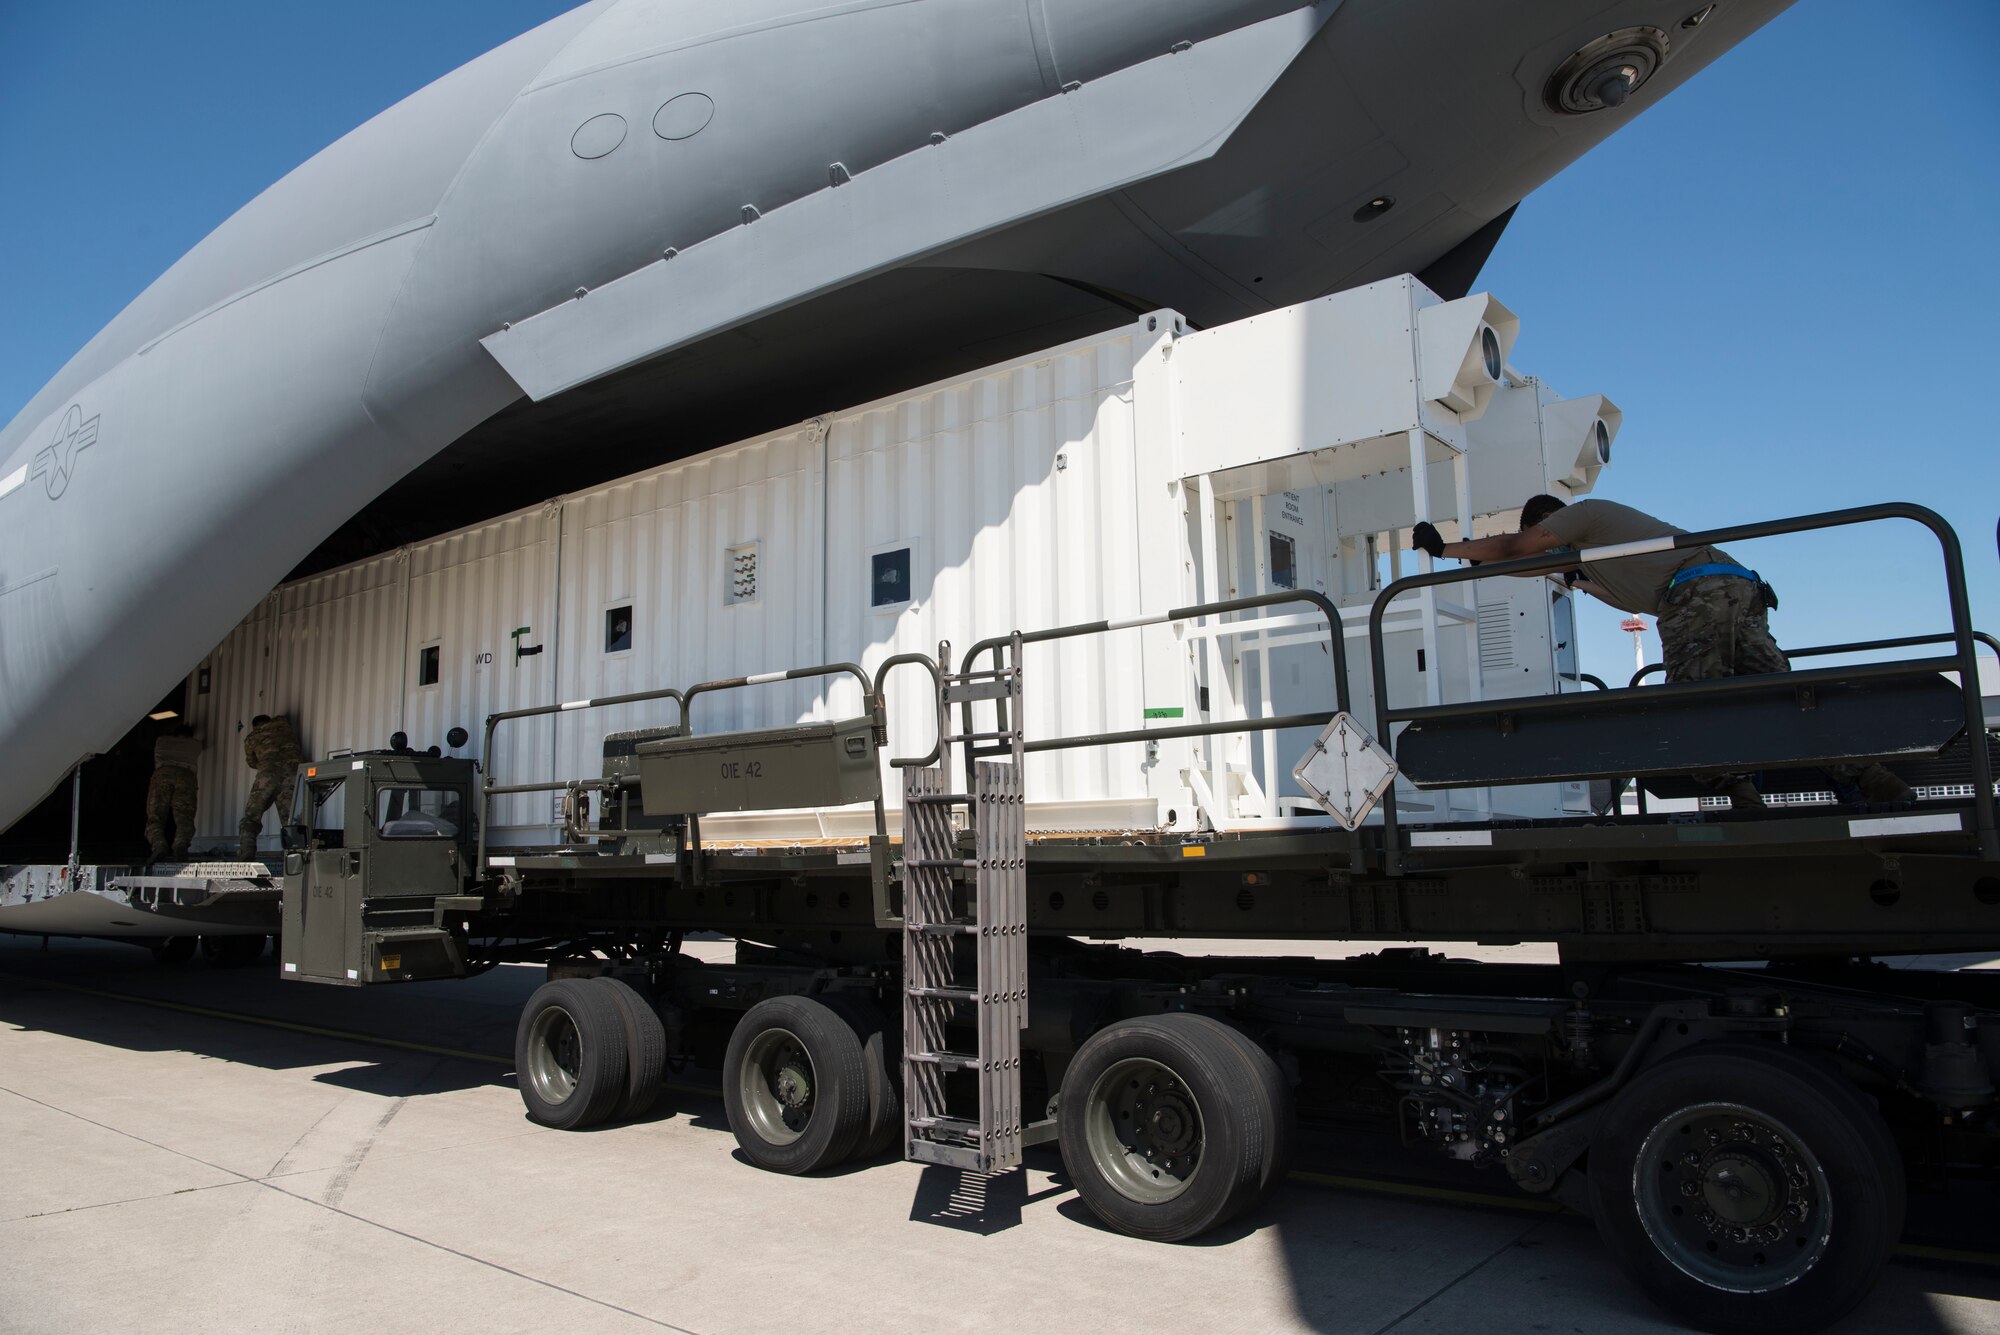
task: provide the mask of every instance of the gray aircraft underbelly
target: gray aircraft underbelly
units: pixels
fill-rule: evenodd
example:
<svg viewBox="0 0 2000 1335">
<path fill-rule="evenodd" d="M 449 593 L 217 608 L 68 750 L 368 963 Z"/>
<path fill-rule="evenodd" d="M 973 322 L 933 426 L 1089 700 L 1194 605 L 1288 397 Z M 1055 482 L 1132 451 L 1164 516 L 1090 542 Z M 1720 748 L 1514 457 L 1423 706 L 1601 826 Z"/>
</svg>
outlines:
<svg viewBox="0 0 2000 1335">
<path fill-rule="evenodd" d="M 587 417 L 609 476 L 706 443 L 697 427 L 756 397 L 780 375 L 837 405 L 856 396 L 812 373 L 867 365 L 879 393 L 981 365 L 1003 345 L 1164 305 L 1211 324 L 1446 258 L 1547 177 L 1784 8 L 1784 0 L 1731 0 L 1693 28 L 1694 0 L 1595 2 L 1180 0 L 596 0 L 496 49 L 364 124 L 254 199 L 141 294 L 0 432 L 0 828 L 14 821 L 85 755 L 106 749 L 291 569 L 447 448 L 454 488 L 529 486 L 551 495 L 590 479 L 535 472 Z M 1658 33 L 1656 67 L 1623 107 L 1581 114 L 1552 105 L 1552 79 L 1576 51 L 1624 31 Z M 998 311 L 1006 327 L 964 336 Z"/>
</svg>

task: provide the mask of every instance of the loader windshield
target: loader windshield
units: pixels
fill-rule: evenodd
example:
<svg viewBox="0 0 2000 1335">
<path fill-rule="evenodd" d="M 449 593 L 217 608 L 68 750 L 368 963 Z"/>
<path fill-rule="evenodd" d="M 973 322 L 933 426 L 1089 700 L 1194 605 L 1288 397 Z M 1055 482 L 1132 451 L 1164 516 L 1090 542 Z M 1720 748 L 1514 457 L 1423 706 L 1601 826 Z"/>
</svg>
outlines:
<svg viewBox="0 0 2000 1335">
<path fill-rule="evenodd" d="M 443 838 L 456 836 L 462 823 L 462 798 L 458 790 L 403 787 L 385 787 L 377 791 L 374 815 L 377 831 L 384 838 Z"/>
</svg>

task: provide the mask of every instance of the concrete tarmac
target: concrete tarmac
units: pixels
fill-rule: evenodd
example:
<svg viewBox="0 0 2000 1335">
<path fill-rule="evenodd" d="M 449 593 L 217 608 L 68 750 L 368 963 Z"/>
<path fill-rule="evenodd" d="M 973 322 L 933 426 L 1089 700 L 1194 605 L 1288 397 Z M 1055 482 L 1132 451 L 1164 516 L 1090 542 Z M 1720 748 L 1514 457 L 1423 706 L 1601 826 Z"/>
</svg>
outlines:
<svg viewBox="0 0 2000 1335">
<path fill-rule="evenodd" d="M 1303 1170 L 1260 1212 L 1192 1245 L 1142 1243 L 1099 1227 L 1068 1185 L 1054 1149 L 1037 1150 L 1025 1171 L 984 1179 L 892 1160 L 801 1180 L 762 1173 L 742 1162 L 701 1073 L 691 1072 L 643 1122 L 580 1133 L 550 1132 L 525 1119 L 507 1059 L 518 1009 L 541 970 L 505 967 L 473 981 L 351 991 L 281 983 L 271 968 L 162 967 L 129 945 L 0 938 L 0 1331 L 682 1331 L 710 1335 L 769 1332 L 1278 1332 L 1645 1332 L 1678 1330 L 1611 1269 L 1588 1223 L 1503 1194 L 1483 1203 L 1330 1185 L 1328 1175 Z M 2000 1268 L 1903 1256 L 1844 1331 L 2000 1331 Z"/>
</svg>

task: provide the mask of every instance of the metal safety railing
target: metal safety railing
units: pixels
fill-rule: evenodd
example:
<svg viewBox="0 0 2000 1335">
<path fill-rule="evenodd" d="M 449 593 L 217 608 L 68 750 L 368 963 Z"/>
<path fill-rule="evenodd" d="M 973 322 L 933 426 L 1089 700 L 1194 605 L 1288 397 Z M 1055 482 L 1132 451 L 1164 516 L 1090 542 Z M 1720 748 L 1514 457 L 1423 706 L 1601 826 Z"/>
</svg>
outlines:
<svg viewBox="0 0 2000 1335">
<path fill-rule="evenodd" d="M 497 712 L 486 717 L 483 754 L 487 761 L 486 780 L 482 788 L 476 867 L 483 872 L 486 868 L 491 801 L 494 797 L 539 792 L 606 791 L 623 785 L 618 781 L 598 778 L 516 784 L 497 784 L 491 765 L 494 739 L 500 724 L 525 718 L 548 716 L 665 699 L 674 700 L 679 715 L 671 730 L 680 735 L 690 735 L 689 712 L 694 700 L 704 694 L 800 679 L 840 675 L 853 676 L 861 685 L 879 744 L 886 739 L 886 724 L 877 693 L 865 671 L 853 663 L 834 663 L 704 682 L 684 689 L 667 688 Z M 886 833 L 886 814 L 879 794 L 874 805 L 878 833 Z"/>
<path fill-rule="evenodd" d="M 494 740 L 500 724 L 521 719 L 666 699 L 674 700 L 679 717 L 674 727 L 685 730 L 685 700 L 683 692 L 674 687 L 497 712 L 486 716 L 482 752 L 486 778 L 482 784 L 475 869 L 482 873 L 486 870 L 492 799 L 499 796 L 541 792 L 604 791 L 612 786 L 610 781 L 599 778 L 569 781 L 499 784 L 493 769 Z"/>
<path fill-rule="evenodd" d="M 1954 638 L 1950 633 L 1880 639 L 1794 649 L 1780 649 L 1788 661 L 1802 658 L 1834 656 L 1844 654 L 1870 652 L 1948 642 Z M 1639 687 L 1648 677 L 1665 672 L 1665 664 L 1656 662 L 1643 666 L 1633 674 L 1628 683 L 1628 687 Z M 1989 634 L 1975 630 L 1972 634 L 1973 639 L 1993 650 L 2000 658 L 2000 640 Z M 1647 791 L 1643 784 L 1635 786 L 1639 814 L 1648 813 Z M 1600 689 L 1607 689 L 1600 683 Z"/>
<path fill-rule="evenodd" d="M 1333 665 L 1336 711 L 1348 710 L 1349 678 L 1342 621 L 1338 610 L 1328 598 L 1311 590 L 1288 590 L 1177 608 L 1149 616 L 1092 622 L 988 638 L 973 645 L 965 657 L 968 670 L 984 655 L 991 655 L 995 675 L 1006 667 L 1003 651 L 1019 655 L 1027 645 L 1149 626 L 1171 624 L 1291 603 L 1303 603 L 1317 610 L 1328 624 L 1328 651 Z M 1334 711 L 1303 714 L 1231 719 L 1023 741 L 1022 754 L 1184 738 L 1267 733 L 1289 727 L 1323 725 L 1334 716 Z M 1218 633 L 1258 634 L 1269 628 L 1255 620 L 1218 626 Z M 1006 703 L 996 701 L 997 735 L 1008 733 L 1015 725 L 1006 716 Z M 1193 784 L 1198 805 L 1219 805 L 1203 779 Z M 975 735 L 972 701 L 962 704 L 962 733 Z M 965 761 L 969 784 L 973 772 L 974 751 L 968 747 Z M 1275 775 L 1267 774 L 1266 779 L 1275 786 Z"/>
<path fill-rule="evenodd" d="M 1950 634 L 1873 642 L 1876 649 L 1950 641 L 1955 651 L 1947 656 L 1808 670 L 1788 675 L 1786 681 L 1804 685 L 1816 682 L 1927 676 L 1952 670 L 1960 674 L 1966 731 L 1974 742 L 1984 735 L 1983 707 L 1979 692 L 1976 643 L 1993 641 L 1973 629 L 1961 549 L 1955 530 L 1929 508 L 1906 503 L 1887 503 L 1515 560 L 1426 571 L 1396 580 L 1381 590 L 1369 611 L 1370 666 L 1376 690 L 1376 734 L 1394 753 L 1393 725 L 1415 721 L 1537 712 L 1601 711 L 1607 692 L 1392 708 L 1387 700 L 1383 618 L 1392 601 L 1418 589 L 1496 577 L 1544 575 L 1620 557 L 1722 544 L 1890 520 L 1910 520 L 1930 530 L 1940 544 L 1952 627 Z M 1974 834 L 1982 857 L 2000 859 L 2000 830 L 1996 830 L 1994 775 L 1986 747 L 1969 747 L 1974 789 Z M 1770 675 L 1731 677 L 1645 688 L 1646 703 L 1682 698 L 1712 698 L 1769 686 Z M 1397 873 L 1401 860 L 1394 785 L 1382 798 L 1385 870 Z M 1853 646 L 1828 646 L 1820 652 L 1834 653 Z"/>
<path fill-rule="evenodd" d="M 1316 608 L 1328 623 L 1329 647 L 1334 671 L 1336 711 L 1261 718 L 1249 718 L 1030 740 L 1022 748 L 1029 753 L 1156 740 L 1224 735 L 1326 723 L 1335 712 L 1349 709 L 1349 682 L 1342 621 L 1338 609 L 1323 594 L 1308 591 L 1285 591 L 1183 607 L 1148 616 L 1084 623 L 981 640 L 968 650 L 965 661 L 968 668 L 983 655 L 991 655 L 997 669 L 1001 664 L 1001 652 L 1016 641 L 1022 646 L 1134 628 L 1186 621 L 1288 603 L 1304 603 Z M 1242 633 L 1256 633 L 1256 622 L 1244 623 Z M 966 731 L 970 732 L 970 703 L 966 704 Z"/>
<path fill-rule="evenodd" d="M 878 668 L 873 682 L 872 705 L 879 716 L 886 720 L 886 682 L 892 670 L 905 666 L 920 666 L 927 670 L 931 678 L 936 707 L 934 740 L 931 749 L 922 756 L 892 758 L 888 761 L 892 768 L 900 769 L 925 767 L 936 763 L 941 759 L 948 729 L 947 707 L 945 701 L 945 675 L 949 667 L 949 645 L 941 642 L 938 658 L 920 653 L 908 652 L 887 658 Z M 887 749 L 886 725 L 879 743 Z"/>
<path fill-rule="evenodd" d="M 847 661 L 718 680 L 695 685 L 686 689 L 683 706 L 683 731 L 688 730 L 688 713 L 695 699 L 704 694 L 794 680 L 845 675 L 854 677 L 863 689 L 864 701 L 870 700 L 871 680 L 860 666 Z"/>
<path fill-rule="evenodd" d="M 785 681 L 834 675 L 852 676 L 861 684 L 878 746 L 887 749 L 887 680 L 896 668 L 922 667 L 931 677 L 931 696 L 936 702 L 936 731 L 930 750 L 923 755 L 890 757 L 889 764 L 899 770 L 939 762 L 950 727 L 943 683 L 950 670 L 950 645 L 946 643 L 936 658 L 920 653 L 898 653 L 879 665 L 872 679 L 855 663 L 835 663 L 705 682 L 686 688 L 666 688 L 497 712 L 487 717 L 482 754 L 489 762 L 482 790 L 476 867 L 486 868 L 492 800 L 516 794 L 613 790 L 624 782 L 600 777 L 528 783 L 501 783 L 491 768 L 495 737 L 502 723 L 659 700 L 674 700 L 679 715 L 671 730 L 688 736 L 692 705 L 703 694 Z M 1328 648 L 1333 662 L 1336 708 L 1345 711 L 1349 701 L 1348 668 L 1340 612 L 1327 598 L 1313 591 L 1284 591 L 1179 608 L 1158 614 L 1118 620 L 1103 620 L 981 640 L 965 657 L 968 668 L 984 653 L 998 657 L 1010 644 L 1032 644 L 1224 615 L 1290 603 L 1303 603 L 1317 610 L 1328 624 Z M 1246 733 L 1326 723 L 1334 714 L 1326 712 L 1165 726 L 1026 741 L 1023 752 L 1047 751 L 1169 739 Z M 873 801 L 877 837 L 887 838 L 887 825 L 883 797 Z M 966 732 L 971 733 L 969 701 L 965 706 Z M 1244 623 L 1244 634 L 1258 629 L 1255 621 Z"/>
<path fill-rule="evenodd" d="M 1950 642 L 1954 637 L 1948 633 L 1891 638 L 1795 649 L 1780 649 L 1788 660 L 1884 650 Z M 1634 673 L 1627 685 L 1635 687 L 1641 685 L 1646 678 L 1665 671 L 1665 663 L 1652 663 L 1644 666 Z M 1987 646 L 2000 656 L 2000 640 L 1989 634 L 1976 630 L 1971 633 L 1974 640 Z"/>
<path fill-rule="evenodd" d="M 1919 505 L 1891 503 L 1734 526 L 1600 548 L 1418 573 L 1395 580 L 1378 593 L 1369 610 L 1368 643 L 1377 736 L 1393 753 L 1396 725 L 1425 720 L 1566 711 L 1602 712 L 1607 702 L 1661 669 L 1658 664 L 1642 669 L 1622 691 L 1585 672 L 1563 673 L 1562 678 L 1596 690 L 1399 708 L 1388 704 L 1384 619 L 1395 600 L 1418 589 L 1498 577 L 1535 576 L 1628 556 L 1895 520 L 1915 522 L 1930 530 L 1940 544 L 1952 625 L 1951 632 L 1820 646 L 1791 652 L 1799 659 L 1950 643 L 1950 654 L 1804 670 L 1786 675 L 1787 683 L 1845 682 L 1957 672 L 1961 677 L 1965 727 L 1973 738 L 1983 734 L 1985 723 L 1978 687 L 1977 644 L 2000 651 L 2000 640 L 1972 628 L 1961 546 L 1944 518 Z M 1142 617 L 1100 620 L 981 639 L 966 652 L 963 663 L 969 673 L 982 658 L 991 658 L 993 675 L 1020 668 L 1005 657 L 1030 645 L 1236 614 L 1286 604 L 1304 604 L 1325 621 L 1334 683 L 1334 709 L 1296 714 L 1234 718 L 1022 740 L 1021 754 L 1253 733 L 1321 725 L 1351 708 L 1350 671 L 1340 610 L 1324 595 L 1308 590 L 1289 590 L 1181 607 Z M 860 683 L 879 749 L 888 750 L 887 680 L 897 668 L 920 667 L 928 673 L 936 712 L 936 735 L 926 754 L 888 758 L 895 770 L 933 765 L 942 759 L 950 722 L 945 684 L 952 671 L 949 643 L 937 655 L 899 653 L 881 662 L 872 678 L 856 663 L 837 663 L 501 712 L 487 717 L 484 754 L 490 760 L 498 727 L 514 720 L 667 699 L 675 701 L 679 716 L 669 731 L 687 736 L 692 703 L 704 694 L 806 678 L 849 675 Z M 500 783 L 490 769 L 482 789 L 477 867 L 486 868 L 492 799 L 522 793 L 611 790 L 630 781 L 600 778 L 513 784 Z M 2000 859 L 1992 762 L 1984 747 L 1972 746 L 1974 833 L 1982 856 Z M 1644 702 L 1715 697 L 1770 685 L 1768 674 L 1644 687 Z M 1400 828 L 1394 785 L 1383 795 L 1383 870 L 1400 872 Z M 1204 634 L 1256 634 L 1270 626 L 1256 618 L 1204 628 Z M 997 736 L 1019 730 L 1005 699 L 996 699 Z M 980 737 L 973 724 L 974 700 L 964 699 L 959 737 Z M 873 801 L 877 838 L 888 838 L 884 799 Z"/>
</svg>

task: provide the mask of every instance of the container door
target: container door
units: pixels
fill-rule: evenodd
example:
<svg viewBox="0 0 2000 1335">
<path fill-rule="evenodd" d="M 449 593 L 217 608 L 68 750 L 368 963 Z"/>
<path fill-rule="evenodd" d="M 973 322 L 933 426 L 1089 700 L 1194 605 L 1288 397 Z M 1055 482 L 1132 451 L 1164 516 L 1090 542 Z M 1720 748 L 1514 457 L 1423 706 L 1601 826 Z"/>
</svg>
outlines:
<svg viewBox="0 0 2000 1335">
<path fill-rule="evenodd" d="M 1324 594 L 1338 585 L 1326 536 L 1325 488 L 1278 492 L 1263 499 L 1261 531 L 1254 522 L 1258 508 L 1246 502 L 1236 503 L 1236 524 L 1242 531 L 1238 550 L 1239 571 L 1251 572 L 1251 579 L 1237 581 L 1241 595 L 1302 589 Z M 1244 712 L 1256 716 L 1331 712 L 1336 706 L 1335 670 L 1323 622 L 1236 640 L 1245 688 Z M 1253 734 L 1250 746 L 1254 772 L 1266 797 L 1266 815 L 1316 814 L 1291 772 L 1320 730 L 1314 727 Z M 1270 608 L 1264 615 L 1286 617 L 1309 614 L 1312 608 L 1301 605 Z"/>
</svg>

